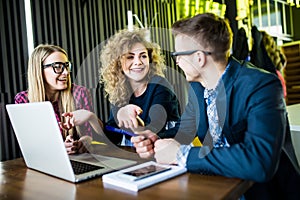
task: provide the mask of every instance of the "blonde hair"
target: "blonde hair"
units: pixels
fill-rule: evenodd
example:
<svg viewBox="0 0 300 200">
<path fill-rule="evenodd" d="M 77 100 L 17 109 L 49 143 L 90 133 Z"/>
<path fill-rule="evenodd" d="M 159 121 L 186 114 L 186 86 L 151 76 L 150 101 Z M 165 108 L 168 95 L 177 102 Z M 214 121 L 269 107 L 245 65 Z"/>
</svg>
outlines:
<svg viewBox="0 0 300 200">
<path fill-rule="evenodd" d="M 278 48 L 275 41 L 272 36 L 270 36 L 267 32 L 263 31 L 261 31 L 263 37 L 262 40 L 267 53 L 273 64 L 277 70 L 281 71 L 286 65 L 286 58 L 284 54 Z"/>
<path fill-rule="evenodd" d="M 65 50 L 58 46 L 45 44 L 41 44 L 36 47 L 29 58 L 28 65 L 27 76 L 28 74 L 28 98 L 29 102 L 41 102 L 46 101 L 46 94 L 43 76 L 43 71 L 42 66 L 45 59 L 50 55 L 55 52 L 60 52 L 66 55 L 67 59 L 68 56 Z M 69 72 L 68 79 L 68 85 L 66 89 L 59 92 L 59 106 L 60 114 L 66 112 L 70 112 L 75 110 L 74 100 L 72 95 L 71 86 L 72 86 L 70 74 Z M 74 130 L 69 130 L 69 134 L 73 134 Z M 64 137 L 68 134 L 65 130 L 64 132 Z M 61 121 L 63 122 L 63 117 L 61 117 Z"/>
<path fill-rule="evenodd" d="M 150 65 L 150 69 L 147 76 L 148 80 L 155 75 L 158 75 L 164 77 L 164 72 L 166 69 L 163 56 L 161 54 L 159 45 L 153 43 L 146 40 L 146 36 L 147 32 L 142 29 L 134 29 L 133 31 L 129 31 L 124 29 L 120 31 L 110 38 L 107 43 L 102 50 L 100 54 L 100 64 L 101 64 L 99 72 L 100 74 L 100 83 L 104 83 L 104 89 L 106 93 L 106 96 L 109 96 L 109 101 L 114 105 L 119 106 L 123 106 L 127 104 L 130 97 L 132 93 L 132 90 L 126 77 L 122 71 L 121 61 L 120 60 L 122 56 L 130 51 L 134 44 L 139 43 L 144 45 L 148 51 Z"/>
</svg>

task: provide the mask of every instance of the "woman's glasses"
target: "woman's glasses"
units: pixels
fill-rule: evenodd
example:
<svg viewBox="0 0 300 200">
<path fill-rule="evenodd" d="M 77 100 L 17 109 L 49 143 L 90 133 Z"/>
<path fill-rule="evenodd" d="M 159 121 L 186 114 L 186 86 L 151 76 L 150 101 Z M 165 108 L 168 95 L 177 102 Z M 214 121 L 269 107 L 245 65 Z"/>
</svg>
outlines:
<svg viewBox="0 0 300 200">
<path fill-rule="evenodd" d="M 197 52 L 197 51 L 201 51 L 202 52 L 206 55 L 211 55 L 212 53 L 207 51 L 199 50 L 191 50 L 189 51 L 173 52 L 171 52 L 172 59 L 176 62 L 177 56 L 187 55 L 191 55 Z"/>
<path fill-rule="evenodd" d="M 43 70 L 44 69 L 48 67 L 52 67 L 54 72 L 57 74 L 62 74 L 65 68 L 69 73 L 71 70 L 71 63 L 69 62 L 54 62 L 54 63 L 43 65 L 42 66 Z"/>
</svg>

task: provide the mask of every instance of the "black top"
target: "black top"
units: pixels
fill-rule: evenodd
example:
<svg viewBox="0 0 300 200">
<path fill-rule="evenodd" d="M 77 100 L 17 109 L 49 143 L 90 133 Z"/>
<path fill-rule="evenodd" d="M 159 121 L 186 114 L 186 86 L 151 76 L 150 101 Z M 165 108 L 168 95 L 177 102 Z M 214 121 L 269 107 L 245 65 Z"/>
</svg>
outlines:
<svg viewBox="0 0 300 200">
<path fill-rule="evenodd" d="M 177 98 L 170 83 L 165 78 L 158 76 L 153 76 L 149 82 L 146 90 L 140 97 L 136 97 L 132 94 L 128 104 L 134 104 L 140 107 L 144 111 L 139 115 L 145 123 L 146 128 L 151 130 L 156 133 L 160 136 L 160 132 L 164 131 L 168 127 L 173 126 L 176 121 L 180 118 L 180 112 L 179 103 Z M 118 127 L 116 122 L 117 120 L 116 115 L 119 108 L 111 104 L 111 110 L 109 119 L 106 124 L 111 126 Z M 108 137 L 113 143 L 118 144 L 122 141 L 122 135 L 117 133 L 113 133 L 106 130 L 106 133 Z"/>
</svg>

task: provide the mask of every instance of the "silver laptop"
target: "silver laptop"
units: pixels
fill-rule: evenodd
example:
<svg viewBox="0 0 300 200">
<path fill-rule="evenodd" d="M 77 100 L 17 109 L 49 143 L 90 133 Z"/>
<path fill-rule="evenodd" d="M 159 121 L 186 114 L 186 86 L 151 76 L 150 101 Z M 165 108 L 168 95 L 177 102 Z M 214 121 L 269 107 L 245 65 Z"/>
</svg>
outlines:
<svg viewBox="0 0 300 200">
<path fill-rule="evenodd" d="M 86 153 L 70 156 L 67 154 L 61 134 L 51 102 L 40 102 L 38 103 L 14 104 L 8 104 L 6 106 L 11 123 L 15 133 L 27 167 L 71 182 L 78 182 L 113 171 L 130 166 L 136 163 L 135 161 Z M 79 172 L 72 167 L 74 166 L 80 164 Z M 86 168 L 92 169 L 92 171 L 85 172 Z"/>
</svg>

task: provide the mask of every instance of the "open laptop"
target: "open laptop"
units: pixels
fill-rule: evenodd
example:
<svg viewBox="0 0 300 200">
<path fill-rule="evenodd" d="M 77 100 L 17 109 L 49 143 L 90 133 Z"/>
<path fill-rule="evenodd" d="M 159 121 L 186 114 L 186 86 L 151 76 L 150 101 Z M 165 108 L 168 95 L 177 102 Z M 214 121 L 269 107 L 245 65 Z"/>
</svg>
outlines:
<svg viewBox="0 0 300 200">
<path fill-rule="evenodd" d="M 67 154 L 61 134 L 59 126 L 57 122 L 51 102 L 39 102 L 37 103 L 15 104 L 10 104 L 6 105 L 6 108 L 23 155 L 27 167 L 71 182 L 78 182 L 113 171 L 135 164 L 137 162 L 135 161 L 86 153 L 70 156 Z M 82 165 L 79 172 L 71 167 L 78 164 Z M 92 168 L 93 171 L 85 172 L 86 168 Z"/>
</svg>

